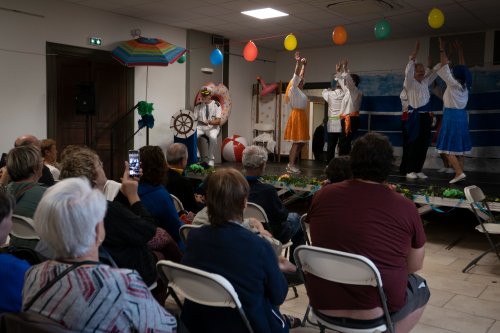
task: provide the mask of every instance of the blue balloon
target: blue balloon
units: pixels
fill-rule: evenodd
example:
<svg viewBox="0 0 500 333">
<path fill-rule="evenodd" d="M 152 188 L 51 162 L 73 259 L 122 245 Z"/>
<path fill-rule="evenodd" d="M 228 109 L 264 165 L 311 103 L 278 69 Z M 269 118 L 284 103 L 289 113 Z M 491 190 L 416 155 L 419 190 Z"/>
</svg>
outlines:
<svg viewBox="0 0 500 333">
<path fill-rule="evenodd" d="M 216 66 L 221 64 L 223 60 L 223 55 L 219 49 L 217 48 L 213 50 L 210 55 L 210 60 L 212 64 Z"/>
<path fill-rule="evenodd" d="M 385 39 L 389 37 L 391 32 L 391 26 L 384 18 L 376 23 L 374 30 L 375 37 L 380 40 L 381 40 Z"/>
</svg>

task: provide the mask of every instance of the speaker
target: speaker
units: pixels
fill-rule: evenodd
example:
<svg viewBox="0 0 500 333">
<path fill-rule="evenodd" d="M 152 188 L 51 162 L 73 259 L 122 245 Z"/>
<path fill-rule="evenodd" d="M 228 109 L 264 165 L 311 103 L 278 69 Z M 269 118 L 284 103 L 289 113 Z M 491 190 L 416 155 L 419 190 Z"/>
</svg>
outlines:
<svg viewBox="0 0 500 333">
<path fill-rule="evenodd" d="M 85 83 L 80 83 L 76 85 L 76 95 L 75 100 L 76 114 L 89 115 L 95 115 L 95 87 L 93 82 L 87 82 Z"/>
</svg>

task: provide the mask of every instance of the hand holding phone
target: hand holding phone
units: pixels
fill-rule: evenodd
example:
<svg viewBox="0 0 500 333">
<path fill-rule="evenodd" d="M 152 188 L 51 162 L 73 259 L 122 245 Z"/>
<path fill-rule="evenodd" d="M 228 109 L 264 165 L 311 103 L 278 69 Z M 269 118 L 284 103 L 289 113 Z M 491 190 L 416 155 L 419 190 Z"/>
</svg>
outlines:
<svg viewBox="0 0 500 333">
<path fill-rule="evenodd" d="M 137 150 L 129 150 L 129 173 L 130 177 L 139 177 L 140 175 L 140 158 L 139 151 Z"/>
</svg>

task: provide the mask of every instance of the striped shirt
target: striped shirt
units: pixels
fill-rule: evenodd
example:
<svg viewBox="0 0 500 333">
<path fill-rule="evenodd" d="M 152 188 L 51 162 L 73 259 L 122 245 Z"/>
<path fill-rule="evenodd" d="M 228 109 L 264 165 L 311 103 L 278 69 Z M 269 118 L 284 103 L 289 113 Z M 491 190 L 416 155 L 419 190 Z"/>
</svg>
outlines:
<svg viewBox="0 0 500 333">
<path fill-rule="evenodd" d="M 35 301 L 29 310 L 43 315 L 58 322 L 70 330 L 86 332 L 176 332 L 176 319 L 158 304 L 139 275 L 133 270 L 112 268 L 106 265 L 85 265 L 77 268 L 65 275 Z M 47 261 L 33 267 L 26 273 L 23 294 L 23 306 L 31 300 L 39 290 L 71 265 L 52 261 Z"/>
</svg>

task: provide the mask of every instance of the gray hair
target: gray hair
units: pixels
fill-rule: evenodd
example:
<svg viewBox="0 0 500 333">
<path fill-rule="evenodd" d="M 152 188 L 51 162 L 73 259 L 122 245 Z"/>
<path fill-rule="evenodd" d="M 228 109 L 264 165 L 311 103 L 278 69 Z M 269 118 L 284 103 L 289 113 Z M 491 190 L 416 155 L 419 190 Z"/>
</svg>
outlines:
<svg viewBox="0 0 500 333">
<path fill-rule="evenodd" d="M 41 152 L 39 148 L 33 145 L 25 145 L 23 146 L 19 146 L 14 148 L 9 151 L 7 159 L 7 167 L 8 173 L 12 180 L 13 181 L 20 181 L 28 178 L 35 174 L 42 166 L 42 159 Z"/>
<path fill-rule="evenodd" d="M 266 163 L 268 159 L 268 155 L 267 151 L 264 147 L 253 145 L 244 148 L 242 159 L 242 163 L 245 169 L 257 169 L 261 167 Z"/>
<path fill-rule="evenodd" d="M 106 200 L 103 194 L 97 189 L 92 189 L 88 181 L 83 178 L 69 178 L 60 181 L 46 190 L 34 214 L 34 223 L 36 232 L 54 253 L 56 258 L 76 258 L 87 253 L 96 241 L 96 227 L 99 222 L 103 221 L 107 206 Z"/>
<path fill-rule="evenodd" d="M 168 164 L 172 164 L 174 165 L 178 164 L 188 157 L 188 152 L 187 148 L 184 144 L 180 143 L 174 143 L 169 146 L 168 146 L 166 154 L 167 162 Z"/>
</svg>

